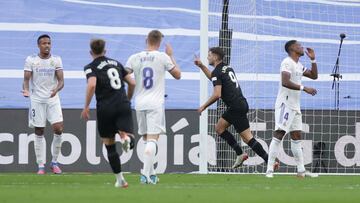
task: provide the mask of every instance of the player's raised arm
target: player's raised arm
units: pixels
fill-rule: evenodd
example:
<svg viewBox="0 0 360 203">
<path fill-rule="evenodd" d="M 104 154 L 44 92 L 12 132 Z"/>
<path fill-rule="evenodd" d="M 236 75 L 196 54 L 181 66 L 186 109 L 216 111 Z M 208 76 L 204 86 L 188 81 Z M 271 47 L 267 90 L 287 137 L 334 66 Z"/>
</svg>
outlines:
<svg viewBox="0 0 360 203">
<path fill-rule="evenodd" d="M 173 50 L 172 46 L 168 43 L 167 43 L 165 48 L 165 52 L 170 58 L 173 65 L 172 66 L 174 67 L 170 67 L 169 73 L 176 79 L 179 80 L 181 77 L 181 72 L 180 68 L 177 64 L 175 59 L 173 55 Z"/>
<path fill-rule="evenodd" d="M 136 85 L 134 79 L 130 76 L 132 75 L 128 74 L 124 77 L 125 82 L 128 84 L 127 96 L 129 100 L 131 100 L 133 96 L 134 92 L 135 86 Z"/>
<path fill-rule="evenodd" d="M 211 71 L 204 65 L 203 64 L 200 59 L 199 56 L 195 55 L 194 58 L 194 64 L 200 68 L 209 80 L 211 80 Z"/>
<path fill-rule="evenodd" d="M 315 53 L 313 49 L 311 48 L 306 48 L 306 52 L 305 50 L 306 55 L 310 58 L 311 62 L 311 69 L 306 69 L 303 74 L 304 76 L 309 78 L 315 80 L 318 78 L 318 73 L 317 66 L 315 58 Z"/>
</svg>

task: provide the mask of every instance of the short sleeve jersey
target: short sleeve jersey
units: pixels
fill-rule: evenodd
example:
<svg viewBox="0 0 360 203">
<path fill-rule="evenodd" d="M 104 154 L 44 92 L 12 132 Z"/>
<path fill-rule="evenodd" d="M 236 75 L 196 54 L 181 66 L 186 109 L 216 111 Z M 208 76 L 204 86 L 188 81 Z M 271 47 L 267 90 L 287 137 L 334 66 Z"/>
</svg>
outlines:
<svg viewBox="0 0 360 203">
<path fill-rule="evenodd" d="M 228 107 L 235 108 L 239 108 L 239 104 L 244 100 L 246 100 L 242 93 L 242 91 L 239 84 L 234 71 L 231 67 L 223 63 L 221 63 L 212 71 L 211 75 L 211 79 L 213 84 L 213 86 L 220 85 L 222 86 L 221 91 L 221 97 L 224 102 Z"/>
<path fill-rule="evenodd" d="M 281 78 L 279 82 L 279 88 L 275 106 L 276 108 L 281 106 L 282 102 L 283 103 L 291 109 L 298 111 L 300 111 L 300 101 L 301 91 L 297 90 L 288 89 L 288 88 L 282 86 Z M 296 84 L 301 85 L 301 82 L 303 74 L 306 70 L 306 69 L 300 62 L 296 62 L 292 59 L 290 57 L 286 57 L 282 62 L 280 67 L 280 79 L 281 77 L 281 75 L 283 71 L 290 73 L 290 81 L 291 81 Z"/>
<path fill-rule="evenodd" d="M 103 100 L 107 99 L 114 96 L 118 96 L 123 101 L 128 101 L 124 85 L 124 77 L 128 74 L 120 62 L 117 61 L 104 56 L 95 59 L 89 64 L 84 67 L 84 71 L 87 78 L 96 77 L 96 88 L 95 93 L 98 104 Z"/>
<path fill-rule="evenodd" d="M 25 63 L 24 67 L 24 71 L 28 71 L 32 72 L 32 76 L 30 82 L 30 98 L 35 101 L 40 102 L 47 102 L 54 99 L 58 99 L 58 94 L 54 97 L 50 98 L 53 89 L 55 89 L 58 83 L 55 72 L 58 70 L 62 70 L 63 68 L 61 57 L 55 55 L 51 55 L 50 57 L 45 59 L 41 58 L 36 54 L 27 57 Z"/>
<path fill-rule="evenodd" d="M 157 51 L 143 51 L 138 53 L 131 56 L 128 60 L 125 67 L 133 71 L 135 76 L 136 83 L 135 94 L 135 110 L 149 110 L 158 108 L 164 106 L 165 82 L 166 71 L 171 71 L 175 66 L 170 58 L 166 53 Z"/>
</svg>

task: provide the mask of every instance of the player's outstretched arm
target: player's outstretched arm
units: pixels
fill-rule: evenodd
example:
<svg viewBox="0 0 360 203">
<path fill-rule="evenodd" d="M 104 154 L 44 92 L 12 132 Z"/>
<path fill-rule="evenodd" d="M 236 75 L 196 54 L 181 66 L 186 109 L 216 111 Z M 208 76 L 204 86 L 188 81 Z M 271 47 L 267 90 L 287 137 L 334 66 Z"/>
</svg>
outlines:
<svg viewBox="0 0 360 203">
<path fill-rule="evenodd" d="M 165 53 L 170 57 L 171 61 L 174 65 L 174 66 L 169 72 L 174 78 L 178 80 L 181 79 L 181 72 L 180 68 L 177 64 L 175 59 L 173 55 L 173 49 L 169 43 L 167 43 L 165 49 Z"/>
<path fill-rule="evenodd" d="M 131 76 L 132 75 L 128 74 L 124 77 L 125 82 L 128 84 L 127 96 L 130 101 L 132 99 L 135 87 L 136 84 L 134 80 Z"/>
<path fill-rule="evenodd" d="M 211 71 L 201 62 L 200 58 L 196 55 L 194 57 L 194 64 L 200 68 L 209 80 L 211 80 Z"/>
<path fill-rule="evenodd" d="M 57 87 L 53 90 L 52 91 L 51 96 L 49 97 L 54 97 L 57 93 L 58 92 L 64 87 L 64 77 L 63 70 L 61 69 L 57 70 L 55 72 L 56 77 L 58 81 Z"/>
<path fill-rule="evenodd" d="M 30 96 L 29 91 L 29 82 L 31 78 L 32 74 L 32 72 L 30 71 L 26 71 L 25 69 L 24 73 L 23 88 L 23 90 L 21 91 L 24 97 L 28 97 Z"/>
<path fill-rule="evenodd" d="M 294 90 L 305 91 L 307 93 L 312 95 L 313 96 L 317 94 L 317 90 L 313 88 L 309 87 L 305 87 L 294 83 L 290 80 L 290 73 L 286 71 L 282 71 L 281 76 L 282 86 L 287 88 L 290 89 Z"/>
<path fill-rule="evenodd" d="M 315 80 L 318 78 L 318 73 L 317 66 L 315 58 L 315 54 L 314 50 L 310 48 L 306 48 L 306 52 L 305 52 L 308 57 L 310 58 L 311 62 L 311 70 L 309 70 L 307 69 L 303 74 L 304 76 L 309 78 Z"/>
<path fill-rule="evenodd" d="M 221 99 L 221 91 L 222 87 L 221 85 L 217 85 L 215 86 L 214 87 L 213 93 L 212 96 L 197 110 L 201 115 L 201 112 L 205 110 L 208 107 L 218 100 L 220 97 Z"/>
<path fill-rule="evenodd" d="M 89 77 L 87 81 L 86 95 L 85 99 L 85 103 L 84 108 L 81 114 L 81 118 L 88 120 L 90 118 L 89 107 L 90 104 L 93 96 L 95 92 L 96 84 L 96 77 Z"/>
</svg>

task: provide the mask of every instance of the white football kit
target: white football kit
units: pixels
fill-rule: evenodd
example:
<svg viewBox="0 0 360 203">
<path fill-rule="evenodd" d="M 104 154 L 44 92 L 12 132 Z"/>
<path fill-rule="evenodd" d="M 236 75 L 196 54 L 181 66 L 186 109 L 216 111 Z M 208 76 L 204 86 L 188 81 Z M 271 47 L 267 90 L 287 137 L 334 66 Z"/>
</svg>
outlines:
<svg viewBox="0 0 360 203">
<path fill-rule="evenodd" d="M 292 90 L 282 86 L 282 82 L 280 80 L 278 93 L 275 106 L 275 130 L 283 130 L 287 133 L 289 132 L 302 130 L 302 115 L 300 109 L 300 102 L 301 90 Z M 296 63 L 294 60 L 288 57 L 282 61 L 280 71 L 280 75 L 284 71 L 290 73 L 290 81 L 296 84 L 301 85 L 301 81 L 303 74 L 307 69 L 299 62 Z"/>
<path fill-rule="evenodd" d="M 56 70 L 60 70 L 63 69 L 61 57 L 57 56 L 51 56 L 47 59 L 43 59 L 36 55 L 32 55 L 27 57 L 25 62 L 24 69 L 26 71 L 32 71 L 32 76 L 30 80 L 30 97 L 29 120 L 29 127 L 33 128 L 36 127 L 45 127 L 47 119 L 51 124 L 57 123 L 63 121 L 63 117 L 62 112 L 60 101 L 58 94 L 51 98 L 51 91 L 56 88 L 58 82 L 55 74 Z"/>
<path fill-rule="evenodd" d="M 138 125 L 138 132 L 140 135 L 151 134 L 166 134 L 164 101 L 165 91 L 165 78 L 166 72 L 172 70 L 175 66 L 170 57 L 166 53 L 157 51 L 143 51 L 131 56 L 128 60 L 125 67 L 133 71 L 135 76 L 136 83 L 135 94 L 135 107 Z"/>
</svg>

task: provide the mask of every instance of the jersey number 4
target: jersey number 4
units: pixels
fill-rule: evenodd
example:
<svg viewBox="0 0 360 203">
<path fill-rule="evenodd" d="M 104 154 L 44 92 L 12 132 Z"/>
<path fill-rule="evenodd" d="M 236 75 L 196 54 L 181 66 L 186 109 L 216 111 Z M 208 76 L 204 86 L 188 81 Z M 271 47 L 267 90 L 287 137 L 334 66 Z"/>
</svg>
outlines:
<svg viewBox="0 0 360 203">
<path fill-rule="evenodd" d="M 121 85 L 121 80 L 118 72 L 117 69 L 113 68 L 111 68 L 107 70 L 107 74 L 109 78 L 110 82 L 110 84 L 112 88 L 117 90 L 121 88 L 122 84 Z"/>
</svg>

